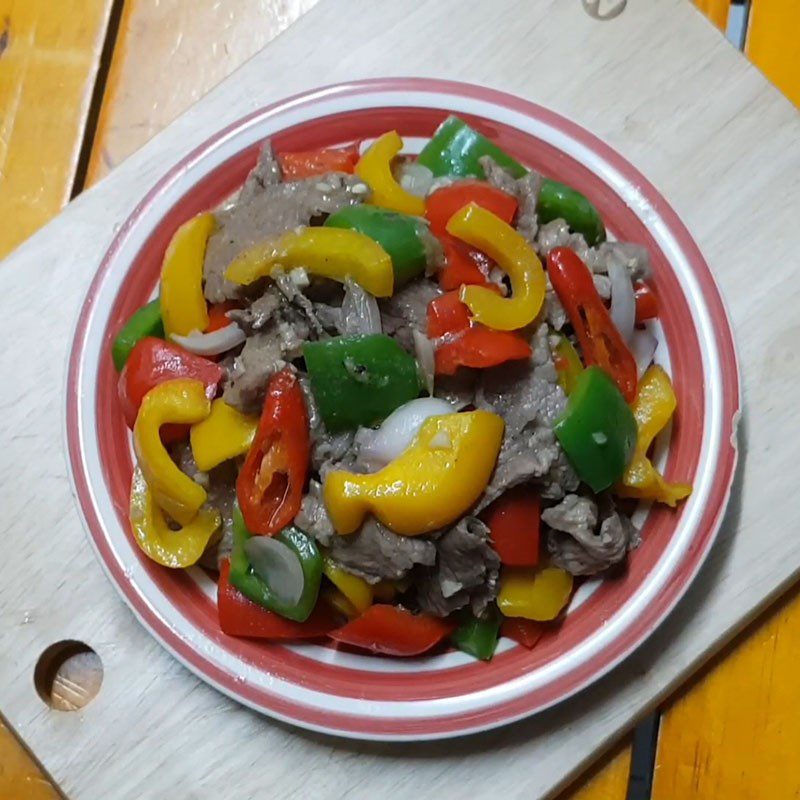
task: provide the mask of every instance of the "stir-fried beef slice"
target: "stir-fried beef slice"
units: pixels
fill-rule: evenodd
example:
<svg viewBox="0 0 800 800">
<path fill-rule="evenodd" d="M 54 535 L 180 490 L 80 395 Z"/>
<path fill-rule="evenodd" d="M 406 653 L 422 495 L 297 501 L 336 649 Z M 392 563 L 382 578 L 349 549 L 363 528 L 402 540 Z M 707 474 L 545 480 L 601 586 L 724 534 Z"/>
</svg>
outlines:
<svg viewBox="0 0 800 800">
<path fill-rule="evenodd" d="M 223 394 L 224 401 L 245 413 L 256 415 L 260 413 L 268 380 L 275 373 L 279 371 L 286 365 L 280 339 L 273 329 L 252 335 L 247 339 L 241 352 L 234 360 L 233 367 L 229 370 Z"/>
<path fill-rule="evenodd" d="M 379 300 L 379 305 L 383 332 L 396 339 L 400 345 L 410 352 L 414 353 L 414 345 L 412 333 L 413 328 L 424 334 L 427 328 L 427 310 L 429 302 L 442 293 L 438 285 L 427 279 L 422 279 L 410 282 L 398 291 L 390 298 Z"/>
<path fill-rule="evenodd" d="M 534 243 L 538 229 L 538 219 L 536 209 L 543 178 L 538 172 L 531 170 L 521 178 L 517 179 L 500 166 L 489 156 L 485 156 L 480 159 L 480 163 L 485 172 L 487 181 L 498 188 L 514 196 L 518 201 L 518 209 L 515 222 L 516 230 L 529 242 Z"/>
<path fill-rule="evenodd" d="M 274 155 L 271 144 L 267 139 L 262 146 L 257 164 L 249 174 L 237 200 L 245 203 L 250 201 L 254 196 L 263 192 L 267 187 L 279 184 L 282 179 L 281 169 L 277 160 Z"/>
<path fill-rule="evenodd" d="M 468 406 L 474 405 L 478 378 L 477 370 L 462 369 L 452 376 L 442 375 L 436 376 L 434 387 L 434 396 L 447 401 L 453 406 L 454 410 L 460 410 Z"/>
</svg>

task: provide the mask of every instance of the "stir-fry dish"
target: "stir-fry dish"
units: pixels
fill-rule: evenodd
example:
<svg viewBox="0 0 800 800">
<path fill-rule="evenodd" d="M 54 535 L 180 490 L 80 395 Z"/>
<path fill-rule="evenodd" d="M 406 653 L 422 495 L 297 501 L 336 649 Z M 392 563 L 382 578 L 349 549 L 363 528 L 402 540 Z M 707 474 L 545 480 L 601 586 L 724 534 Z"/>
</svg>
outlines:
<svg viewBox="0 0 800 800">
<path fill-rule="evenodd" d="M 668 374 L 653 362 L 658 301 L 649 283 L 649 253 L 637 244 L 609 241 L 598 208 L 574 189 L 528 169 L 457 117 L 446 119 L 416 158 L 402 155 L 403 140 L 392 130 L 367 145 L 279 154 L 268 143 L 236 198 L 181 225 L 164 254 L 158 298 L 136 312 L 112 343 L 121 410 L 132 430 L 136 461 L 130 497 L 130 531 L 144 554 L 167 568 L 201 566 L 218 575 L 219 624 L 227 635 L 271 640 L 329 638 L 350 647 L 396 656 L 414 656 L 451 645 L 483 661 L 491 659 L 501 634 L 532 648 L 551 622 L 562 617 L 578 582 L 586 576 L 614 576 L 640 538 L 630 516 L 637 500 L 675 505 L 690 493 L 691 486 L 667 482 L 651 461 L 651 444 L 672 418 L 677 403 Z"/>
</svg>

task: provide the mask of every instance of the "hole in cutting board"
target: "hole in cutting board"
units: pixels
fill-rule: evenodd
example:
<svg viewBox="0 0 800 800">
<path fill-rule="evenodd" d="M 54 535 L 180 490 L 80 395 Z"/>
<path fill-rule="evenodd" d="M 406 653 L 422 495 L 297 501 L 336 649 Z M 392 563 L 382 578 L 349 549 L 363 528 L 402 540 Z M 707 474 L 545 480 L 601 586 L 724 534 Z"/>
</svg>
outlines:
<svg viewBox="0 0 800 800">
<path fill-rule="evenodd" d="M 48 706 L 58 711 L 76 711 L 86 706 L 99 692 L 103 678 L 103 667 L 101 659 L 93 649 L 83 642 L 72 640 L 64 640 L 51 645 L 42 652 L 34 669 L 34 684 L 39 695 Z"/>
</svg>

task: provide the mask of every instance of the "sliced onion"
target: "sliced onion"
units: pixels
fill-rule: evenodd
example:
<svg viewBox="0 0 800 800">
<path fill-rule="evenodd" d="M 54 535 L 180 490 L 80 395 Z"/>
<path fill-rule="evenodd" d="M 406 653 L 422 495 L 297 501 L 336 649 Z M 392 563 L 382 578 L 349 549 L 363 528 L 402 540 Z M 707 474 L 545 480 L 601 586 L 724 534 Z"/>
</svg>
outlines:
<svg viewBox="0 0 800 800">
<path fill-rule="evenodd" d="M 429 417 L 454 413 L 454 407 L 446 401 L 431 397 L 412 400 L 397 409 L 385 419 L 380 427 L 371 433 L 360 449 L 360 458 L 370 468 L 379 469 L 398 457 L 412 442 L 422 425 Z"/>
<path fill-rule="evenodd" d="M 296 553 L 284 543 L 270 536 L 253 536 L 244 543 L 245 553 L 253 569 L 267 584 L 270 590 L 278 600 L 289 605 L 298 603 L 302 595 L 305 579 L 300 561 Z"/>
<path fill-rule="evenodd" d="M 412 328 L 412 334 L 415 350 L 416 357 L 426 389 L 429 395 L 433 397 L 434 387 L 435 363 L 434 346 L 430 339 L 419 331 Z"/>
<path fill-rule="evenodd" d="M 413 195 L 424 198 L 429 191 L 433 183 L 434 177 L 431 170 L 415 161 L 409 161 L 402 164 L 397 171 L 397 179 L 403 189 Z"/>
<path fill-rule="evenodd" d="M 633 285 L 627 271 L 623 265 L 612 259 L 608 266 L 608 273 L 611 283 L 611 299 L 610 314 L 615 325 L 625 340 L 629 342 L 634 329 L 635 319 L 635 299 Z"/>
<path fill-rule="evenodd" d="M 640 330 L 634 330 L 629 343 L 631 351 L 636 361 L 639 379 L 652 363 L 658 345 L 658 341 L 651 331 L 647 328 Z"/>
<path fill-rule="evenodd" d="M 345 282 L 345 290 L 341 310 L 343 325 L 343 332 L 347 335 L 361 335 L 378 334 L 382 332 L 382 327 L 379 307 L 374 296 L 365 291 L 360 285 L 348 278 Z"/>
<path fill-rule="evenodd" d="M 218 355 L 234 348 L 246 341 L 246 333 L 234 322 L 227 326 L 209 333 L 202 333 L 198 331 L 194 331 L 187 336 L 172 334 L 171 339 L 185 349 L 193 353 L 204 356 Z"/>
</svg>

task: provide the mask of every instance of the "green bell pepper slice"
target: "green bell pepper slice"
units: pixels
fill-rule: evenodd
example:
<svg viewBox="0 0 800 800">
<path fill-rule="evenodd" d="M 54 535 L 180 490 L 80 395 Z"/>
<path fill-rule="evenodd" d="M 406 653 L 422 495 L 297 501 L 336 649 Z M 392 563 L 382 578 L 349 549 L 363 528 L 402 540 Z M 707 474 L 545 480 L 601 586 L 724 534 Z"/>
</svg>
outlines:
<svg viewBox="0 0 800 800">
<path fill-rule="evenodd" d="M 326 427 L 332 433 L 364 426 L 375 426 L 399 406 L 419 396 L 422 384 L 417 363 L 394 339 L 382 334 L 345 336 L 307 343 L 302 347 L 314 397 Z"/>
<path fill-rule="evenodd" d="M 299 601 L 293 605 L 287 604 L 276 597 L 265 580 L 255 573 L 245 552 L 245 543 L 251 536 L 242 516 L 238 503 L 234 503 L 233 512 L 233 547 L 231 552 L 229 582 L 250 600 L 266 609 L 295 622 L 305 622 L 311 614 L 317 602 L 322 575 L 323 559 L 313 539 L 295 526 L 289 526 L 277 534 L 276 538 L 291 549 L 297 556 L 300 562 L 304 579 L 303 590 Z"/>
<path fill-rule="evenodd" d="M 468 616 L 451 635 L 451 641 L 454 646 L 480 660 L 489 661 L 493 657 L 499 638 L 501 622 L 497 613 L 488 612 L 486 618 L 478 618 L 472 615 Z"/>
<path fill-rule="evenodd" d="M 554 432 L 579 478 L 591 487 L 594 492 L 600 492 L 620 480 L 633 454 L 637 438 L 637 425 L 633 414 L 614 381 L 600 367 L 592 366 L 587 368 L 578 376 L 568 400 L 567 408 L 554 425 Z"/>
<path fill-rule="evenodd" d="M 553 180 L 548 179 L 543 181 L 537 205 L 537 213 L 540 224 L 545 224 L 560 217 L 566 221 L 570 229 L 583 235 L 588 245 L 593 246 L 605 240 L 606 234 L 604 226 L 598 211 L 587 198 L 575 189 Z"/>
<path fill-rule="evenodd" d="M 432 238 L 425 223 L 421 219 L 376 206 L 367 205 L 347 206 L 328 217 L 324 226 L 355 230 L 368 236 L 379 244 L 391 257 L 394 275 L 394 284 L 397 288 L 422 274 L 434 252 Z"/>
<path fill-rule="evenodd" d="M 122 371 L 135 345 L 142 339 L 148 337 L 165 338 L 160 306 L 160 299 L 157 298 L 135 312 L 118 334 L 112 345 L 112 358 L 117 371 Z"/>
</svg>

